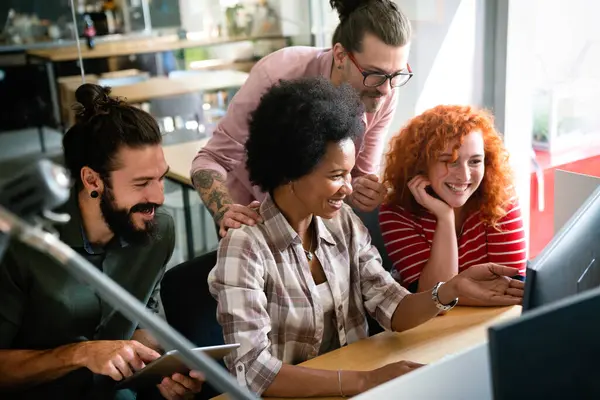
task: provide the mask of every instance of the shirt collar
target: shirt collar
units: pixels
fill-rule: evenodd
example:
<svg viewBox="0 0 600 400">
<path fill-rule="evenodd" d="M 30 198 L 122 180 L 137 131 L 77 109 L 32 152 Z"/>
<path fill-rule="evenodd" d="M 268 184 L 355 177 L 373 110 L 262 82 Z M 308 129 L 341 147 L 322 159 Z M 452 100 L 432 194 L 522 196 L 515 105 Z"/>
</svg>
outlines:
<svg viewBox="0 0 600 400">
<path fill-rule="evenodd" d="M 280 251 L 287 249 L 293 242 L 302 243 L 298 234 L 291 226 L 279 209 L 273 200 L 270 194 L 267 194 L 260 207 L 260 214 L 263 218 L 265 227 L 270 238 L 270 242 Z M 331 245 L 335 245 L 335 241 L 326 223 L 318 216 L 314 216 L 315 227 L 317 239 L 317 246 L 320 246 L 320 239 Z"/>
</svg>

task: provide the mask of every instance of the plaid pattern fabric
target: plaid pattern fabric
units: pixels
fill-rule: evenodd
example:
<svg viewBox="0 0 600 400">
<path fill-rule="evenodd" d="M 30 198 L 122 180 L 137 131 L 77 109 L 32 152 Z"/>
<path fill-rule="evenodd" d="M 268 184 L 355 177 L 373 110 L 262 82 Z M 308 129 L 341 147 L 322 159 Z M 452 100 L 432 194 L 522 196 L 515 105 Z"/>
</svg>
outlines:
<svg viewBox="0 0 600 400">
<path fill-rule="evenodd" d="M 210 291 L 218 302 L 217 318 L 223 328 L 225 343 L 240 343 L 240 347 L 225 358 L 225 363 L 240 384 L 259 394 L 269 387 L 283 364 L 296 364 L 317 356 L 323 336 L 324 320 L 316 286 L 298 234 L 292 228 L 268 195 L 259 208 L 265 223 L 253 227 L 247 226 L 233 230 L 220 243 L 217 264 L 209 276 Z M 402 298 L 408 293 L 382 268 L 380 255 L 370 243 L 368 231 L 348 206 L 344 206 L 333 220 L 323 220 L 315 216 L 317 244 L 315 254 L 322 266 L 333 295 L 335 310 L 335 321 L 339 342 L 343 346 L 368 336 L 365 309 L 385 328 L 390 329 L 392 316 Z"/>
</svg>

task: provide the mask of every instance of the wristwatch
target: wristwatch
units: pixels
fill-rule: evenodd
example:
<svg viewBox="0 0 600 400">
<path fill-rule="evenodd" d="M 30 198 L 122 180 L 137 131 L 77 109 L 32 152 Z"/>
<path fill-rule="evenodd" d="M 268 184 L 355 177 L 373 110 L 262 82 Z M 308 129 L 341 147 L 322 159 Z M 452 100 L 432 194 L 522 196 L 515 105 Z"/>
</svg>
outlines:
<svg viewBox="0 0 600 400">
<path fill-rule="evenodd" d="M 437 308 L 442 311 L 447 311 L 451 309 L 456 306 L 458 302 L 458 298 L 455 299 L 450 303 L 446 305 L 440 302 L 438 293 L 439 289 L 445 282 L 438 282 L 434 287 L 432 291 L 432 298 Z"/>
</svg>

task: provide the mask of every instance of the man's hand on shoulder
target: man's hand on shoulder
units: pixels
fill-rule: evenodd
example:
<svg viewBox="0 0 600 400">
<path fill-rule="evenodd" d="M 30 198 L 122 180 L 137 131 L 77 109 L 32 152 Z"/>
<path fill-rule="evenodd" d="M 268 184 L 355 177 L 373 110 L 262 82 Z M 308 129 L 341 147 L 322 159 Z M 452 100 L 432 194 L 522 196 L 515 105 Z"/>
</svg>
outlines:
<svg viewBox="0 0 600 400">
<path fill-rule="evenodd" d="M 229 229 L 237 229 L 244 225 L 252 226 L 263 222 L 262 217 L 258 214 L 258 209 L 260 205 L 259 201 L 254 201 L 247 206 L 245 206 L 238 204 L 232 204 L 224 206 L 215 216 L 215 221 L 220 227 L 219 233 L 221 237 L 225 237 Z"/>
</svg>

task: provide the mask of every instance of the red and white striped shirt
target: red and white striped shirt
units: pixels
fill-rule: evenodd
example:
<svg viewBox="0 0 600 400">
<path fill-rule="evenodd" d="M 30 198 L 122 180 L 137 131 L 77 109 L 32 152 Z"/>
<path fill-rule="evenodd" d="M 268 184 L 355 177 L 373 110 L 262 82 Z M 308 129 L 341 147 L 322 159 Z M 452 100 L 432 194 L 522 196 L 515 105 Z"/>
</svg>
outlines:
<svg viewBox="0 0 600 400">
<path fill-rule="evenodd" d="M 479 219 L 479 212 L 473 214 L 465 220 L 461 232 L 458 238 L 458 264 L 460 272 L 474 265 L 489 262 L 519 268 L 519 275 L 525 276 L 526 266 L 526 248 L 525 235 L 519 204 L 514 202 L 507 210 L 507 214 L 499 220 L 498 227 L 499 231 L 489 226 Z M 434 215 L 429 213 L 421 217 L 410 213 L 400 206 L 382 205 L 379 216 L 381 230 L 386 249 L 394 268 L 392 272 L 395 278 L 405 287 L 418 280 L 422 270 L 429 259 L 433 238 L 437 223 Z"/>
</svg>

